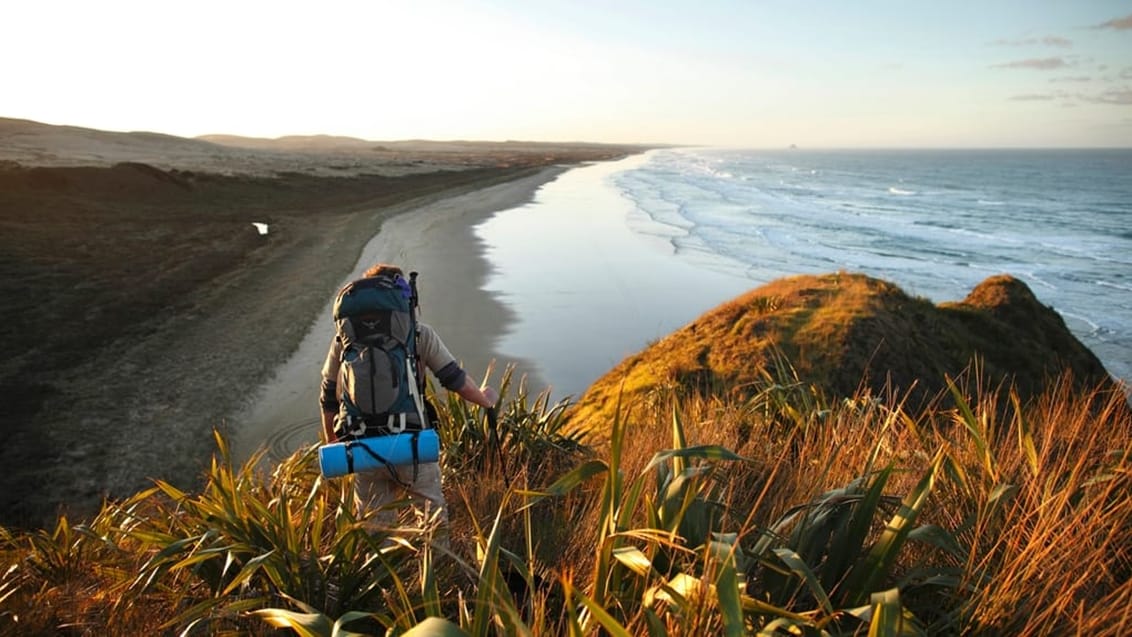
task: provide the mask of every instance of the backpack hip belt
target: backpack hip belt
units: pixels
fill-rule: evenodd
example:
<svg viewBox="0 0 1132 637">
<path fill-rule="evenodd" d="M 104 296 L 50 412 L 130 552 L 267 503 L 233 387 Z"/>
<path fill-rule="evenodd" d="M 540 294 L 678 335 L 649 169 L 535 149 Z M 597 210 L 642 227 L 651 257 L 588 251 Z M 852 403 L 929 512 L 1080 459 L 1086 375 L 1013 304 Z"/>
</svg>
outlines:
<svg viewBox="0 0 1132 637">
<path fill-rule="evenodd" d="M 344 420 L 343 439 L 356 439 L 392 435 L 407 431 L 412 432 L 429 428 L 427 423 L 416 414 L 408 413 L 388 413 L 369 416 L 353 416 L 347 415 Z"/>
</svg>

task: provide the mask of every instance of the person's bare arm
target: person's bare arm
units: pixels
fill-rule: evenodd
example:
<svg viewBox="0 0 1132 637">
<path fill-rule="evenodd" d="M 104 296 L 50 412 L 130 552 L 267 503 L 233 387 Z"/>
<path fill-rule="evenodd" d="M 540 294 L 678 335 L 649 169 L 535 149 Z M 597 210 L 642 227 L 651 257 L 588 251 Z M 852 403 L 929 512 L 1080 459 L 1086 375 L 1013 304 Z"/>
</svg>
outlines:
<svg viewBox="0 0 1132 637">
<path fill-rule="evenodd" d="M 470 376 L 465 376 L 465 381 L 463 386 L 456 390 L 457 394 L 467 401 L 488 408 L 494 407 L 498 399 L 498 395 L 494 389 L 490 387 L 486 387 L 481 390 L 474 382 Z"/>
<path fill-rule="evenodd" d="M 330 411 L 323 410 L 321 413 L 322 435 L 322 440 L 323 444 L 332 443 L 336 441 L 333 425 L 335 417 L 335 413 Z"/>
</svg>

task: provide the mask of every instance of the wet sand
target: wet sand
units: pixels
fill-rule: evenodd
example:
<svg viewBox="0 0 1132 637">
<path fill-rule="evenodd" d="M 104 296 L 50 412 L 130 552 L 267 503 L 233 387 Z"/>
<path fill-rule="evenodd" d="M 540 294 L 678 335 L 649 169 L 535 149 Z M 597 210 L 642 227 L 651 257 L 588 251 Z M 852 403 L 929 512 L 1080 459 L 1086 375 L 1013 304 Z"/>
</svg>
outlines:
<svg viewBox="0 0 1132 637">
<path fill-rule="evenodd" d="M 480 381 L 493 360 L 497 369 L 489 383 L 497 383 L 504 366 L 514 364 L 517 374 L 526 374 L 533 385 L 543 385 L 530 362 L 513 359 L 496 347 L 512 315 L 500 301 L 482 289 L 489 271 L 481 240 L 475 236 L 471 228 L 498 212 L 530 202 L 539 187 L 557 177 L 566 168 L 550 167 L 526 177 L 403 209 L 381 223 L 378 233 L 369 241 L 344 283 L 358 277 L 373 262 L 398 263 L 406 272 L 417 271 L 422 320 L 434 327 L 450 350 L 473 377 Z M 318 440 L 319 409 L 317 403 L 319 375 L 333 332 L 331 305 L 336 289 L 328 290 L 325 301 L 295 353 L 250 397 L 249 406 L 231 419 L 233 456 L 241 462 L 261 447 L 266 447 L 268 459 L 278 460 Z"/>
</svg>

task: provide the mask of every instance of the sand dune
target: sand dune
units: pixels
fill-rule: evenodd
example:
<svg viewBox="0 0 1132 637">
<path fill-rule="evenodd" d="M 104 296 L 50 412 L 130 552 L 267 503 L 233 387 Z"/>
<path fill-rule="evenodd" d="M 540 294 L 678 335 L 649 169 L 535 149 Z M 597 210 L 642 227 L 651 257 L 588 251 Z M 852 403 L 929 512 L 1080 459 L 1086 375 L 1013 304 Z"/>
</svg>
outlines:
<svg viewBox="0 0 1132 637">
<path fill-rule="evenodd" d="M 0 162 L 15 162 L 25 166 L 108 166 L 123 162 L 141 162 L 166 170 L 194 171 L 228 175 L 273 176 L 294 173 L 319 176 L 399 175 L 477 168 L 531 166 L 609 158 L 639 149 L 633 147 L 578 143 L 427 141 L 369 141 L 355 138 L 326 136 L 291 136 L 274 139 L 253 138 L 228 135 L 208 135 L 193 139 L 148 132 L 110 132 L 71 126 L 54 126 L 26 120 L 0 118 Z"/>
</svg>

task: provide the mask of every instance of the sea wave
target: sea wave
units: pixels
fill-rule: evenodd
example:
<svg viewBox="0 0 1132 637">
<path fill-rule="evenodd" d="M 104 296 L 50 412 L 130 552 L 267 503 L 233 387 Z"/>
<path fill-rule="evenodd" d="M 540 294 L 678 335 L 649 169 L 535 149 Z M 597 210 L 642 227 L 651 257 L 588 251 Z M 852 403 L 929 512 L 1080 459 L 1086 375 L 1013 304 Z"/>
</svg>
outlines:
<svg viewBox="0 0 1132 637">
<path fill-rule="evenodd" d="M 1120 283 L 1104 280 L 1099 280 L 1094 283 L 1098 286 L 1110 288 L 1132 293 L 1132 284 Z"/>
<path fill-rule="evenodd" d="M 1074 164 L 1075 156 L 1056 153 L 852 153 L 667 150 L 652 154 L 648 162 L 615 178 L 615 186 L 639 208 L 639 219 L 630 222 L 636 232 L 671 237 L 677 253 L 695 257 L 700 265 L 733 271 L 737 262 L 757 284 L 775 275 L 853 269 L 884 278 L 938 301 L 962 298 L 980 281 L 991 274 L 1010 273 L 1038 288 L 1042 301 L 1060 308 L 1095 307 L 1113 317 L 1107 355 L 1124 376 L 1132 379 L 1132 289 L 1110 275 L 1132 252 L 1132 202 L 1132 188 L 1116 175 L 1098 175 L 1092 166 Z M 1095 293 L 1098 284 L 1113 292 L 1107 297 Z M 1093 329 L 1079 334 L 1089 346 Z"/>
</svg>

